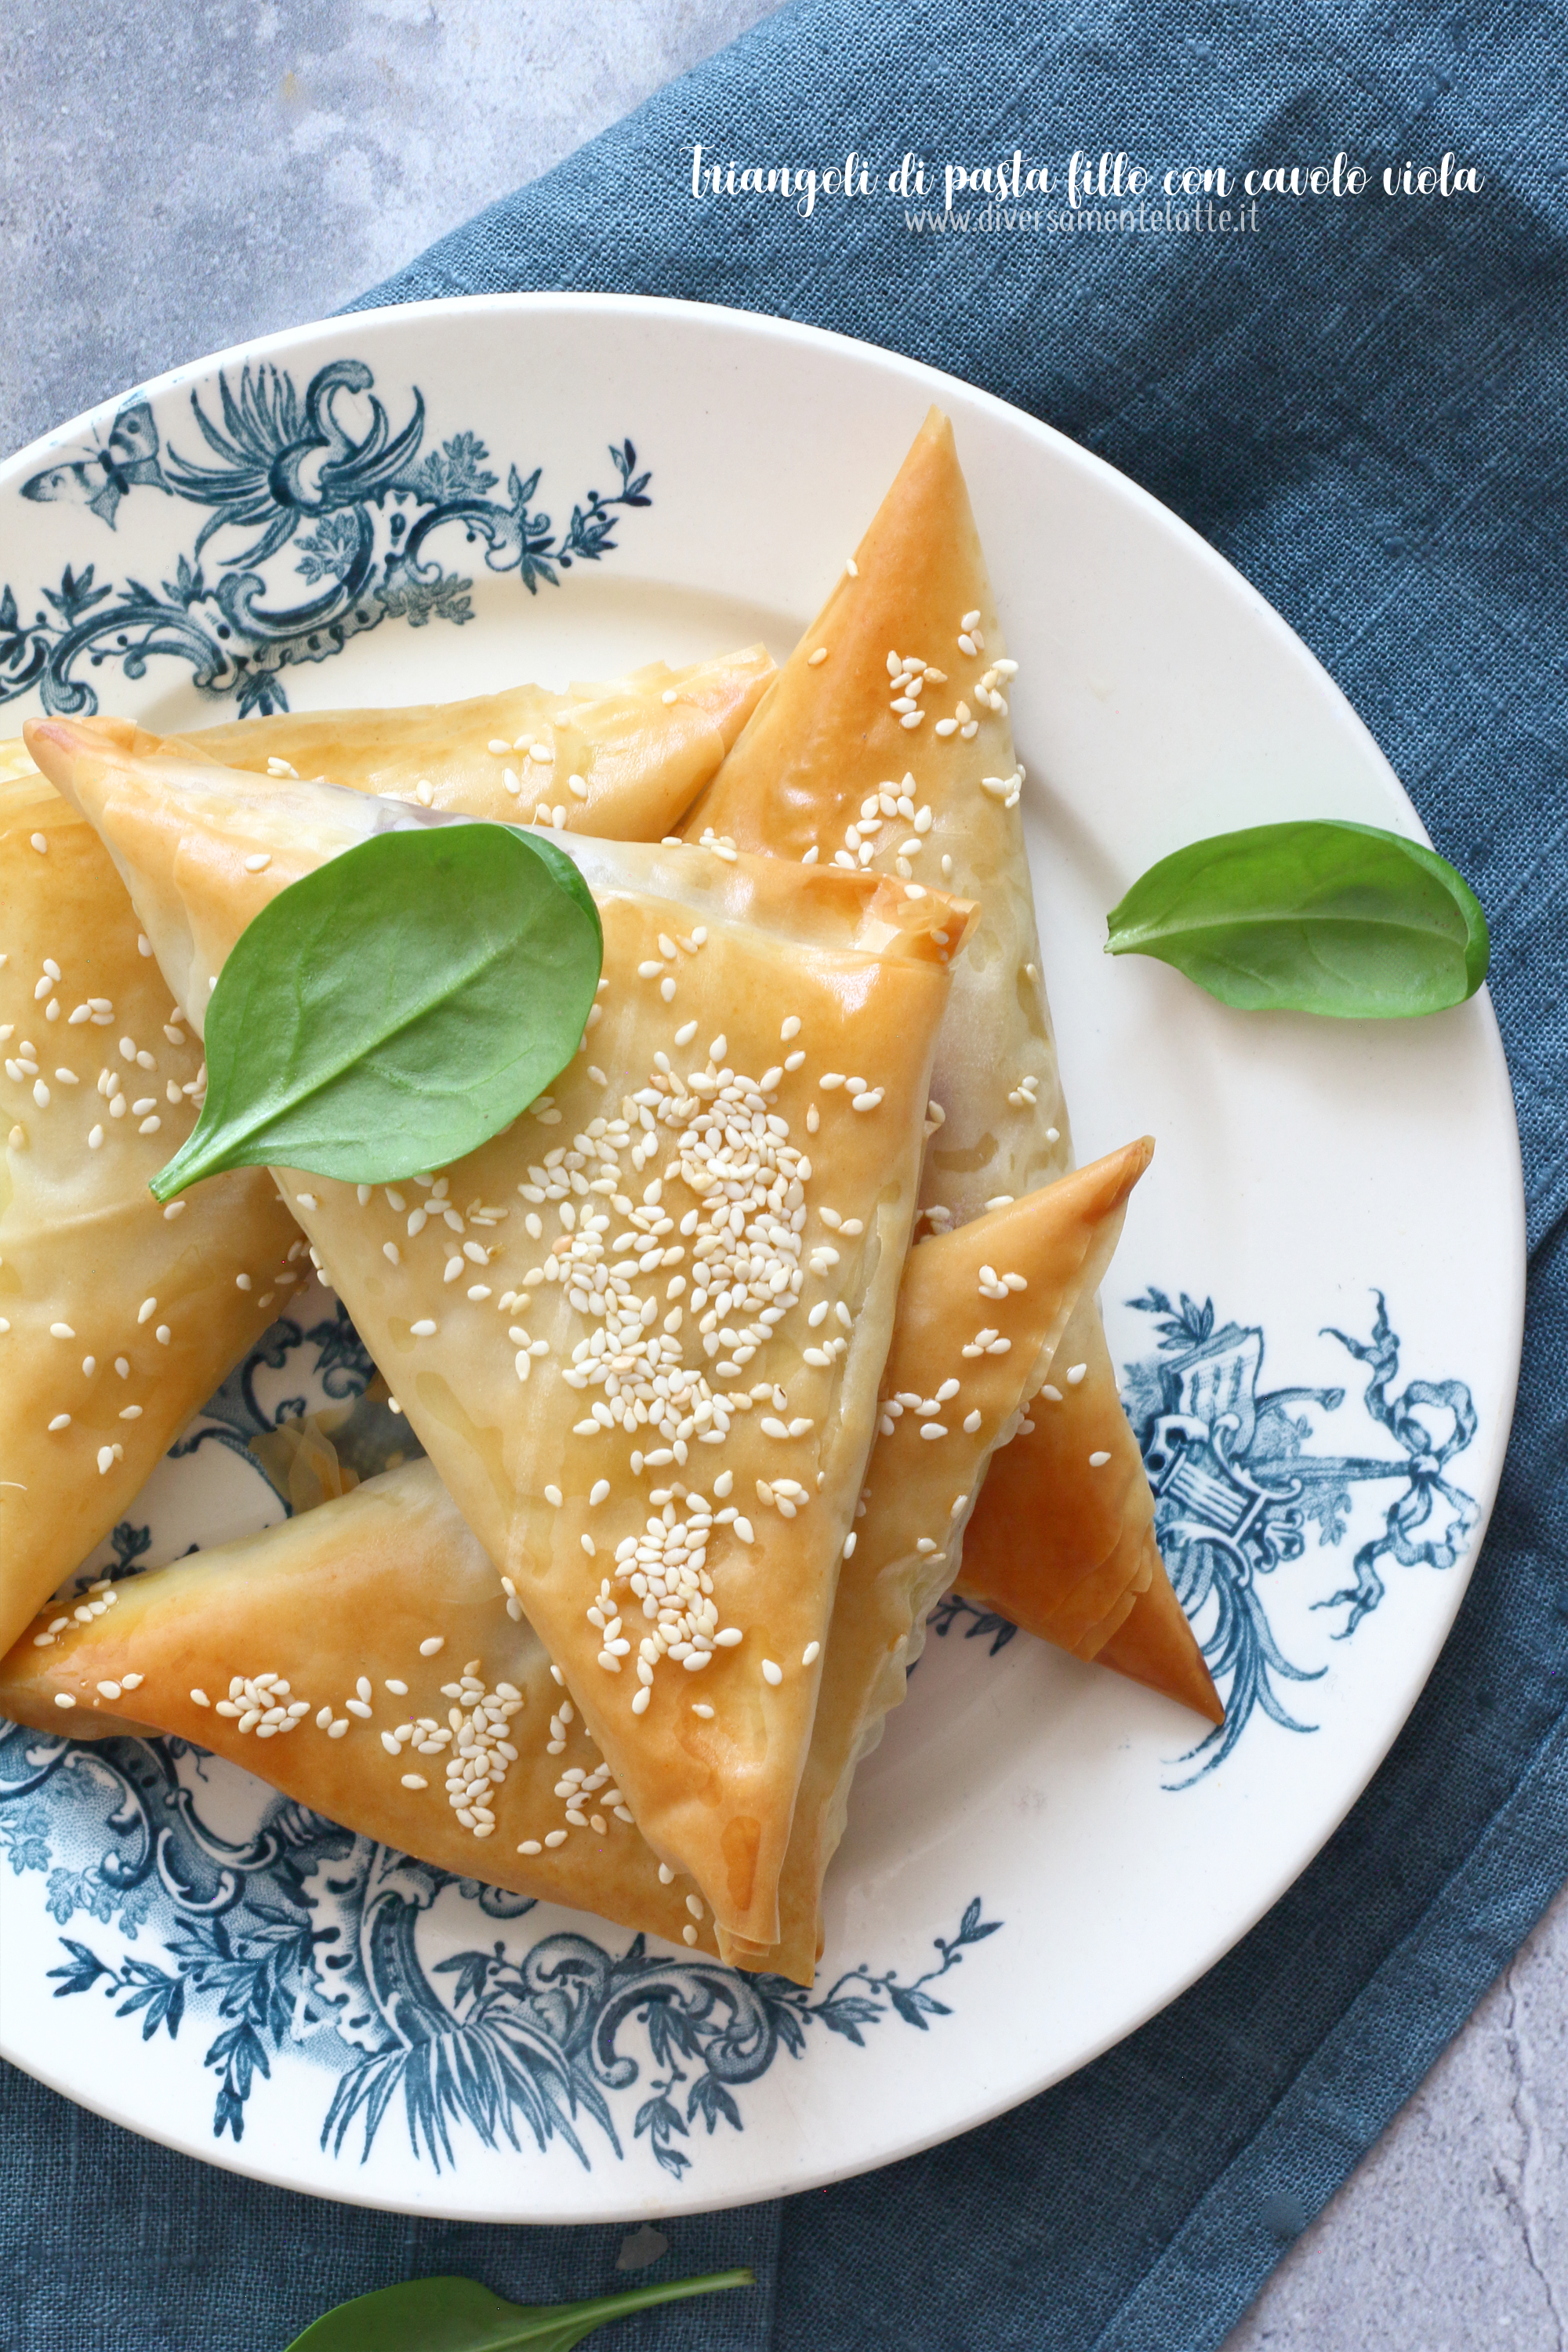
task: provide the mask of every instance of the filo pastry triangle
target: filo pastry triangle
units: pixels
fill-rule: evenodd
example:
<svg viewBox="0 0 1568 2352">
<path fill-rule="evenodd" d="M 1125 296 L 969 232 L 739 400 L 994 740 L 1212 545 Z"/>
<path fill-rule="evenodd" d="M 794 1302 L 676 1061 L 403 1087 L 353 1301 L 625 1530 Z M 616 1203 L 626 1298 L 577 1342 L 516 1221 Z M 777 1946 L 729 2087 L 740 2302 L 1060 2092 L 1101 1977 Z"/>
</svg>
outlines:
<svg viewBox="0 0 1568 2352">
<path fill-rule="evenodd" d="M 849 870 L 883 871 L 964 894 L 981 910 L 953 985 L 937 1050 L 933 1114 L 943 1121 L 925 1158 L 921 1213 L 935 1232 L 969 1220 L 993 1200 L 1018 1197 L 1070 1166 L 1070 1137 L 1047 998 L 1018 803 L 1025 776 L 1011 735 L 1009 703 L 1017 665 L 1008 657 L 950 422 L 933 408 L 851 562 L 684 825 L 689 836 Z M 1061 1351 L 1072 1382 L 1045 1390 L 1033 1423 L 1002 1455 L 969 1523 L 960 1589 L 1078 1654 L 1124 1668 L 1217 1720 L 1218 1697 L 1158 1555 L 1149 1481 L 1121 1406 L 1096 1301 L 1087 1297 Z"/>
<path fill-rule="evenodd" d="M 932 1046 L 969 909 L 884 877 L 815 873 L 726 851 L 598 843 L 563 835 L 597 900 L 605 934 L 604 980 L 583 1048 L 513 1129 L 429 1181 L 375 1191 L 279 1171 L 289 1203 L 446 1485 L 547 1645 L 659 1858 L 692 1876 L 725 1928 L 760 1943 L 777 1937 L 777 1883 L 810 1725 L 843 1540 L 851 1528 L 913 1214 Z M 312 783 L 264 783 L 227 770 L 120 753 L 101 736 L 51 720 L 30 729 L 33 753 L 99 827 L 121 865 L 165 973 L 197 1023 L 225 955 L 258 907 L 293 878 L 380 828 L 455 819 Z"/>
<path fill-rule="evenodd" d="M 658 661 L 613 682 L 575 684 L 561 694 L 528 683 L 497 694 L 442 704 L 281 714 L 163 737 L 136 728 L 126 748 L 194 757 L 261 774 L 318 778 L 355 790 L 479 817 L 546 825 L 611 839 L 657 839 L 670 832 L 696 793 L 710 781 L 774 670 L 764 646 L 755 646 L 678 669 Z"/>
<path fill-rule="evenodd" d="M 547 1653 L 426 1461 L 415 1461 L 261 1532 L 115 1583 L 103 1582 L 38 1617 L 0 1665 L 0 1715 L 78 1739 L 153 1731 L 178 1736 L 230 1759 L 341 1825 L 464 1877 L 476 1877 L 713 1952 L 712 1920 L 689 1878 L 679 1882 L 631 1825 L 623 1796 L 552 1669 Z"/>
<path fill-rule="evenodd" d="M 718 1948 L 709 1906 L 651 1850 L 538 1639 L 426 1460 L 390 1471 L 310 1509 L 310 1501 L 345 1484 L 330 1433 L 295 1422 L 255 1443 L 257 1452 L 292 1451 L 294 1517 L 255 1535 L 114 1584 L 105 1580 L 40 1615 L 0 1664 L 0 1714 L 44 1730 L 86 1739 L 147 1731 L 172 1733 L 226 1756 L 336 1822 L 439 1866 L 711 1951 Z M 1017 1424 L 1024 1393 L 1039 1380 L 1077 1296 L 1100 1276 L 1150 1147 L 1145 1142 L 911 1253 L 905 1265 L 866 1488 L 837 1589 L 815 1723 L 784 1869 L 777 1945 L 723 1942 L 724 1958 L 811 1982 L 820 1943 L 821 1876 L 842 1832 L 850 1777 L 902 1692 L 931 1601 L 949 1579 L 971 1496 L 989 1454 Z"/>
<path fill-rule="evenodd" d="M 107 854 L 77 814 L 61 803 L 19 743 L 0 745 L 0 1024 L 5 1033 L 0 1133 L 8 1139 L 0 1202 L 0 1641 L 96 1547 L 184 1422 L 280 1309 L 304 1247 L 263 1171 L 235 1172 L 161 1211 L 145 1183 L 185 1138 L 201 1100 L 201 1052 L 178 1022 L 160 971 L 137 948 L 138 924 Z M 773 668 L 761 646 L 677 670 L 657 663 L 621 680 L 553 694 L 532 685 L 456 704 L 274 717 L 166 740 L 261 773 L 322 769 L 342 783 L 485 817 L 542 812 L 544 822 L 571 830 L 657 839 L 713 772 Z M 122 720 L 87 722 L 125 748 L 156 749 L 163 740 Z"/>
<path fill-rule="evenodd" d="M 913 1248 L 906 1262 L 854 1549 L 840 1574 L 816 1719 L 780 1887 L 781 1937 L 771 1948 L 748 1945 L 720 1931 L 722 1956 L 743 1969 L 779 1972 L 808 1985 L 821 1948 L 820 1899 L 824 1874 L 844 1832 L 854 1770 L 880 1739 L 888 1713 L 903 1699 L 909 1669 L 921 1653 L 929 1608 L 953 1580 L 970 1515 L 993 1456 L 1026 1425 L 1026 1408 L 1049 1373 L 1078 1303 L 1100 1286 L 1120 1234 L 1129 1195 L 1153 1152 L 1149 1138 Z"/>
<path fill-rule="evenodd" d="M 202 1083 L 200 1043 L 179 1014 L 109 856 L 92 828 L 45 782 L 19 744 L 0 745 L 0 1642 L 8 1644 L 38 1605 L 100 1542 L 189 1417 L 279 1313 L 297 1280 L 305 1244 L 265 1171 L 238 1171 L 163 1209 L 147 1191 L 148 1181 L 191 1131 Z"/>
</svg>

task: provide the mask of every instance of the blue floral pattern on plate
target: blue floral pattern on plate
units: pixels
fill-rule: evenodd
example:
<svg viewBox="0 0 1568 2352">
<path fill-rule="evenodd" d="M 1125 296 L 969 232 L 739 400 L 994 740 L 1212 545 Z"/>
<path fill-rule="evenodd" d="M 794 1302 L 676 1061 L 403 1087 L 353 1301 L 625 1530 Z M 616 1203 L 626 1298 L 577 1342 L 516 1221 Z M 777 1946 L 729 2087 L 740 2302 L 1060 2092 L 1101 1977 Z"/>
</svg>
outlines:
<svg viewBox="0 0 1568 2352">
<path fill-rule="evenodd" d="M 19 493 L 31 502 L 78 506 L 112 531 L 121 500 L 145 489 L 208 509 L 206 520 L 163 583 L 99 582 L 96 562 L 68 565 L 26 621 L 12 583 L 0 585 L 0 705 L 36 693 L 47 712 L 78 716 L 97 710 L 98 696 L 80 671 L 117 663 L 126 679 L 141 680 L 154 657 L 184 662 L 204 695 L 232 699 L 239 716 L 287 709 L 286 667 L 331 659 L 355 636 L 397 617 L 418 628 L 436 618 L 461 625 L 471 617 L 472 580 L 443 568 L 433 543 L 458 528 L 494 573 L 515 572 L 531 595 L 577 564 L 611 555 L 622 514 L 653 503 L 629 437 L 608 447 L 618 487 L 607 495 L 589 488 L 562 529 L 533 504 L 542 471 L 509 466 L 503 499 L 483 440 L 464 430 L 423 454 L 425 399 L 413 386 L 404 423 L 395 428 L 364 361 L 344 356 L 316 369 L 301 395 L 288 371 L 265 362 L 217 379 L 216 417 L 192 391 L 192 419 L 214 463 L 198 463 L 164 446 L 150 401 L 132 395 L 90 444 L 27 478 Z M 203 560 L 210 541 L 234 544 L 210 578 Z M 370 420 L 356 435 L 344 395 L 363 399 Z M 275 562 L 289 550 L 293 572 Z"/>
</svg>

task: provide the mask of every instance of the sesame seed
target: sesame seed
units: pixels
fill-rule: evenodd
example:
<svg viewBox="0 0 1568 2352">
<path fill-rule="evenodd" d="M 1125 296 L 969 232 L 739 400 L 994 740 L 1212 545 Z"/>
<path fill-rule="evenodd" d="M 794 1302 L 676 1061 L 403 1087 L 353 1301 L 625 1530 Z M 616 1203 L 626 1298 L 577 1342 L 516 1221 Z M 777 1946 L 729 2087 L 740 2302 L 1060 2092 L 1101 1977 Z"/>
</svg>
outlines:
<svg viewBox="0 0 1568 2352">
<path fill-rule="evenodd" d="M 96 1687 L 100 1696 L 111 1700 L 117 1700 L 122 1696 L 121 1684 L 111 1680 L 100 1681 Z"/>
<path fill-rule="evenodd" d="M 419 1643 L 419 1653 L 421 1656 L 429 1657 L 437 1654 L 445 1645 L 445 1637 L 440 1635 L 427 1637 Z"/>
<path fill-rule="evenodd" d="M 63 1693 L 56 1693 L 55 1703 L 58 1707 L 69 1708 L 75 1704 L 69 1695 Z M 37 844 L 37 837 L 35 837 L 35 846 Z"/>
<path fill-rule="evenodd" d="M 60 1339 L 74 1339 L 76 1334 L 73 1328 L 62 1321 L 56 1321 L 49 1326 L 51 1336 Z"/>
<path fill-rule="evenodd" d="M 687 1947 L 694 1947 L 699 1940 L 699 1932 L 696 1927 L 689 1924 L 682 1928 L 682 1938 Z"/>
<path fill-rule="evenodd" d="M 544 1499 L 554 1507 L 563 1507 L 563 1496 L 560 1488 L 553 1485 L 548 1485 L 543 1488 Z"/>
<path fill-rule="evenodd" d="M 412 1336 L 422 1339 L 436 1336 L 438 1327 L 436 1321 L 428 1318 L 425 1318 L 414 1322 L 410 1327 Z"/>
<path fill-rule="evenodd" d="M 1110 1451 L 1097 1450 L 1089 1455 L 1089 1467 L 1098 1469 L 1108 1465 L 1111 1458 Z"/>
<path fill-rule="evenodd" d="M 168 1345 L 172 1336 L 170 1327 L 166 1324 L 160 1324 L 155 1328 L 154 1338 L 159 1345 Z"/>
<path fill-rule="evenodd" d="M 158 1302 L 155 1297 L 149 1297 L 142 1301 L 139 1308 L 137 1320 L 140 1325 L 145 1323 L 156 1310 Z"/>
<path fill-rule="evenodd" d="M 1069 1368 L 1065 1375 L 1068 1385 L 1077 1386 L 1083 1381 L 1087 1374 L 1088 1367 L 1086 1362 L 1081 1362 Z"/>
<path fill-rule="evenodd" d="M 845 1538 L 842 1549 L 842 1558 L 847 1560 L 852 1557 L 856 1548 L 858 1538 L 855 1532 L 851 1531 Z"/>
<path fill-rule="evenodd" d="M 47 854 L 49 846 L 47 836 L 38 831 L 30 835 L 30 843 L 35 851 L 41 855 Z"/>
<path fill-rule="evenodd" d="M 51 1419 L 47 1425 L 49 1432 L 57 1433 L 71 1426 L 71 1414 L 63 1412 Z"/>
<path fill-rule="evenodd" d="M 556 1849 L 565 1843 L 569 1833 L 566 1830 L 558 1829 L 547 1833 L 543 1842 L 546 1848 Z"/>
</svg>

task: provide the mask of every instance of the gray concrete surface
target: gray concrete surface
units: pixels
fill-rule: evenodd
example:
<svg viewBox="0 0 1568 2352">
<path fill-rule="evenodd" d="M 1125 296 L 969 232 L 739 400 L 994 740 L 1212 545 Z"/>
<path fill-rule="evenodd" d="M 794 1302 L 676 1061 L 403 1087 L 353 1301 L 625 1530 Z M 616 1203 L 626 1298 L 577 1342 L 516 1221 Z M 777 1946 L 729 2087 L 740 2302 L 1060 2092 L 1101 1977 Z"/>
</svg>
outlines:
<svg viewBox="0 0 1568 2352">
<path fill-rule="evenodd" d="M 1362 2166 L 1287 2255 L 1223 2352 L 1568 2352 L 1568 1894 L 1566 1890 Z"/>
<path fill-rule="evenodd" d="M 771 0 L 8 0 L 0 12 L 0 448 L 9 452 L 86 406 L 150 375 L 252 335 L 327 315 L 503 192 L 536 175 L 770 12 Z"/>
<path fill-rule="evenodd" d="M 769 12 L 765 0 L 214 0 L 204 7 L 96 0 L 12 0 L 0 17 L 0 449 L 9 450 L 126 384 L 250 334 L 328 313 L 497 194 L 535 174 Z M 1292 2248 L 1225 2352 L 1568 2352 L 1568 1895 L 1564 1896 L 1340 2196 Z"/>
</svg>

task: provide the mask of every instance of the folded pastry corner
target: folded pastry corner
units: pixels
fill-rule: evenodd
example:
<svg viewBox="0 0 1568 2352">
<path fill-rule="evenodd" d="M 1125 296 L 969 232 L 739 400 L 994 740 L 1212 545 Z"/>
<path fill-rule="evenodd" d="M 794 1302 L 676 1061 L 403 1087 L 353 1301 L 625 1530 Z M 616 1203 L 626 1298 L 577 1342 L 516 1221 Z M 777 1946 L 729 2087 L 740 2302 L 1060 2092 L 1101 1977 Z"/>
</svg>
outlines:
<svg viewBox="0 0 1568 2352">
<path fill-rule="evenodd" d="M 1109 1666 L 1170 1696 L 1217 1724 L 1224 1711 L 1198 1644 L 1161 1559 L 1155 1537 L 1153 1503 L 1136 1445 L 1121 1442 L 1128 1426 L 1100 1317 L 1079 1308 L 1058 1353 L 1061 1370 L 1041 1391 L 1030 1413 L 1030 1426 L 994 1463 L 969 1528 L 957 1588 L 963 1596 L 1083 1659 Z M 1093 1478 L 1079 1475 L 1081 1466 L 1098 1458 L 1101 1467 Z"/>
<path fill-rule="evenodd" d="M 85 1593 L 73 1609 L 44 1612 L 0 1662 L 0 1715 L 76 1739 L 152 1732 L 175 1735 L 238 1763 L 342 1826 L 452 1872 L 597 1915 L 680 1945 L 716 1951 L 711 1918 L 689 1880 L 680 1885 L 639 1836 L 610 1771 L 551 1672 L 550 1658 L 425 1461 L 386 1473 L 261 1532 Z"/>
<path fill-rule="evenodd" d="M 570 1066 L 512 1128 L 451 1169 L 360 1202 L 354 1185 L 279 1171 L 289 1202 L 441 1477 L 550 1650 L 646 1836 L 666 1864 L 690 1874 L 728 1930 L 764 1943 L 776 1937 L 776 1895 L 845 1537 L 850 1531 L 916 1200 L 931 1050 L 969 909 L 951 899 L 873 875 L 813 874 L 730 851 L 580 842 L 563 835 L 600 905 L 605 955 L 596 1018 Z M 445 821 L 320 784 L 258 784 L 235 772 L 126 751 L 62 721 L 34 726 L 36 754 L 99 825 L 122 867 L 163 965 L 199 1023 L 210 976 L 258 905 L 297 874 L 389 822 Z"/>
<path fill-rule="evenodd" d="M 879 1741 L 887 1713 L 902 1700 L 909 1669 L 921 1652 L 928 1610 L 953 1579 L 974 1497 L 994 1458 L 1001 1459 L 1054 1365 L 1077 1304 L 1100 1286 L 1121 1233 L 1128 1197 L 1153 1153 L 1150 1138 L 913 1248 L 906 1261 L 854 1549 L 841 1570 L 808 1759 L 801 1784 L 780 1890 L 781 1936 L 771 1947 L 749 1943 L 720 1927 L 720 1949 L 737 1967 L 779 1972 L 809 1985 L 818 1954 L 821 1882 L 845 1828 L 850 1784 L 858 1764 Z"/>
<path fill-rule="evenodd" d="M 1183 1704 L 1217 1726 L 1225 1721 L 1225 1711 L 1198 1642 L 1160 1558 L 1152 1528 L 1144 1538 L 1150 1559 L 1150 1580 L 1122 1621 L 1094 1653 L 1094 1661 Z"/>
<path fill-rule="evenodd" d="M 5 1643 L 108 1533 L 185 1422 L 283 1308 L 306 1246 L 265 1170 L 237 1171 L 162 1208 L 146 1186 L 194 1126 L 203 1082 L 201 1045 L 180 1016 L 103 845 L 89 824 L 50 788 L 19 744 L 0 747 L 0 1643 Z"/>
<path fill-rule="evenodd" d="M 573 684 L 561 695 L 531 684 L 451 704 L 280 714 L 163 737 L 135 728 L 124 748 L 196 759 L 256 773 L 314 778 L 390 799 L 506 822 L 538 823 L 593 836 L 655 840 L 671 831 L 692 799 L 710 780 L 774 671 L 771 656 L 759 645 L 679 669 L 658 661 L 614 682 Z"/>
<path fill-rule="evenodd" d="M 1008 656 L 950 420 L 933 407 L 847 569 L 685 823 L 689 837 L 730 841 L 736 848 L 911 877 L 979 902 L 970 949 L 957 969 L 936 1052 L 932 1116 L 942 1122 L 927 1150 L 921 1214 L 938 1233 L 1052 1179 L 1070 1165 L 1071 1149 L 1018 806 L 1026 772 L 1015 751 L 1009 709 L 1017 664 Z M 1096 1411 L 1094 1443 L 1057 1451 L 1043 1418 L 1007 1450 L 1007 1507 L 983 1494 L 966 1538 L 964 1574 L 1005 1613 L 1039 1633 L 1114 1589 L 1104 1613 L 1157 1598 L 1141 1620 L 1140 1677 L 1212 1715 L 1219 1701 L 1179 1611 L 1151 1532 L 1153 1508 L 1136 1442 L 1119 1406 L 1096 1303 L 1083 1301 L 1075 1359 L 1089 1363 Z M 1092 1483 L 1087 1459 L 1106 1450 L 1113 1473 Z M 1123 1514 L 1113 1538 L 1106 1532 L 1113 1504 Z M 1048 1522 L 1053 1538 L 1037 1546 L 1036 1530 Z"/>
</svg>

